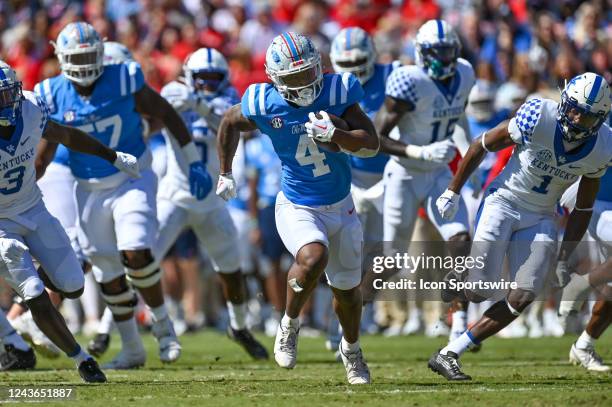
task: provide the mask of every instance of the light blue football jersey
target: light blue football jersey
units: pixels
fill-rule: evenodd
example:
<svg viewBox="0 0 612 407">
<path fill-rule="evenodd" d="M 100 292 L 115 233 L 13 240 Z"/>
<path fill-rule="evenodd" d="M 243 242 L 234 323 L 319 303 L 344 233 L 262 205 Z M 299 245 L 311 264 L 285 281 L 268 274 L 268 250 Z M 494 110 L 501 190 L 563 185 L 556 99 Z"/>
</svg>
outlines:
<svg viewBox="0 0 612 407">
<path fill-rule="evenodd" d="M 246 157 L 246 165 L 247 177 L 254 177 L 256 173 L 258 177 L 257 191 L 258 197 L 258 204 L 260 208 L 266 207 L 275 203 L 277 195 L 280 189 L 281 173 L 282 164 L 275 152 L 271 141 L 268 136 L 262 134 L 249 140 L 245 143 Z"/>
<path fill-rule="evenodd" d="M 386 81 L 391 72 L 400 65 L 398 61 L 391 64 L 375 64 L 374 75 L 363 85 L 364 96 L 360 104 L 364 112 L 373 120 L 376 114 L 384 102 L 385 96 Z M 380 153 L 375 156 L 368 158 L 362 158 L 350 155 L 352 167 L 359 170 L 373 173 L 382 174 L 385 166 L 389 158 L 387 154 Z"/>
<path fill-rule="evenodd" d="M 250 85 L 242 98 L 241 104 L 242 114 L 254 122 L 261 131 L 269 136 L 276 152 L 282 163 L 281 189 L 285 196 L 293 203 L 306 206 L 328 205 L 338 202 L 348 195 L 351 181 L 350 160 L 346 153 L 332 152 L 319 146 L 307 136 L 305 126 L 310 112 L 318 112 L 322 110 L 340 117 L 348 107 L 361 101 L 364 93 L 359 81 L 350 73 L 343 74 L 325 74 L 320 95 L 310 106 L 302 107 L 291 105 L 278 93 L 274 86 L 264 83 Z"/>
<path fill-rule="evenodd" d="M 35 90 L 49 107 L 51 119 L 63 124 L 79 128 L 113 149 L 139 157 L 146 151 L 146 145 L 143 139 L 143 128 L 140 114 L 136 112 L 134 94 L 144 86 L 144 78 L 140 66 L 134 61 L 125 63 L 105 66 L 103 73 L 96 81 L 94 90 L 90 97 L 81 97 L 69 80 L 62 75 L 47 79 L 36 85 Z M 75 177 L 86 179 L 107 177 L 120 171 L 102 158 L 69 150 L 69 165 Z"/>
<path fill-rule="evenodd" d="M 600 181 L 600 188 L 596 198 L 598 200 L 608 202 L 612 202 L 612 167 L 609 167 L 606 172 L 603 176 Z"/>
</svg>

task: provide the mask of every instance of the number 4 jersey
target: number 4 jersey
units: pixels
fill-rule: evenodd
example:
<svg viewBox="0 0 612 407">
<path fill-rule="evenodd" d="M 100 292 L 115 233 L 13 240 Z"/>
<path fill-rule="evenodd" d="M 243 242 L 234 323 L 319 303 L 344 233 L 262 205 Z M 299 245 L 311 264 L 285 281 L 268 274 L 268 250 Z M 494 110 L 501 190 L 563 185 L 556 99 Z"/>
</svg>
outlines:
<svg viewBox="0 0 612 407">
<path fill-rule="evenodd" d="M 554 211 L 557 203 L 564 191 L 581 176 L 596 178 L 603 176 L 612 158 L 612 137 L 610 127 L 603 125 L 598 133 L 579 146 L 567 151 L 563 139 L 561 128 L 557 120 L 558 103 L 547 99 L 531 99 L 523 104 L 509 123 L 508 130 L 512 138 L 517 144 L 511 158 L 503 170 L 492 183 L 490 188 L 497 188 L 499 194 L 528 210 L 544 213 Z"/>
<path fill-rule="evenodd" d="M 310 112 L 325 111 L 336 116 L 341 116 L 348 107 L 360 101 L 364 93 L 357 79 L 350 73 L 343 74 L 324 74 L 322 92 L 310 106 L 302 107 L 291 105 L 278 93 L 274 86 L 264 83 L 250 85 L 242 98 L 241 104 L 242 114 L 256 124 L 259 129 L 270 137 L 274 148 L 282 163 L 281 189 L 288 200 L 295 204 L 307 206 L 329 205 L 338 202 L 348 195 L 350 190 L 351 174 L 349 158 L 344 152 L 332 152 L 319 146 L 307 136 L 305 126 Z"/>
<path fill-rule="evenodd" d="M 36 182 L 36 174 L 35 165 L 36 149 L 46 125 L 48 118 L 48 111 L 44 103 L 32 92 L 24 91 L 21 106 L 21 113 L 12 136 L 9 140 L 0 139 L 0 218 L 12 218 L 32 207 L 40 201 L 41 194 Z"/>
<path fill-rule="evenodd" d="M 62 75 L 47 79 L 36 85 L 35 91 L 48 106 L 51 119 L 65 125 L 76 127 L 94 137 L 104 144 L 113 149 L 141 157 L 147 148 L 143 139 L 143 128 L 140 114 L 136 112 L 134 94 L 144 86 L 144 78 L 140 67 L 135 61 L 126 63 L 105 66 L 102 75 L 95 81 L 93 93 L 88 97 L 80 96 L 71 82 Z M 86 154 L 70 151 L 69 162 L 74 176 L 80 179 L 101 179 L 115 174 L 120 171 L 104 159 Z"/>
</svg>

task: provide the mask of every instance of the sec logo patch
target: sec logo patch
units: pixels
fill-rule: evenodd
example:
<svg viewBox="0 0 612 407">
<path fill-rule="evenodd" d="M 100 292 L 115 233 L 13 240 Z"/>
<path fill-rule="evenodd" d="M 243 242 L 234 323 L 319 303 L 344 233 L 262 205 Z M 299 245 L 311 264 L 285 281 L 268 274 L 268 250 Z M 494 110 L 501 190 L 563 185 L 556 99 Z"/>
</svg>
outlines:
<svg viewBox="0 0 612 407">
<path fill-rule="evenodd" d="M 279 117 L 274 117 L 270 122 L 272 127 L 276 129 L 278 129 L 282 127 L 283 125 L 283 120 Z"/>
</svg>

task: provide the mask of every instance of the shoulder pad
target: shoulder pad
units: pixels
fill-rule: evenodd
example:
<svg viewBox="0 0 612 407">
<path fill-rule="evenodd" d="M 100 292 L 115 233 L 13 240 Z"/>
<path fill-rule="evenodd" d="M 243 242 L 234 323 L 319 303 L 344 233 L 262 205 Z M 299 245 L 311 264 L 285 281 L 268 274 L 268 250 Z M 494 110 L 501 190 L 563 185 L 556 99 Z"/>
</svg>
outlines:
<svg viewBox="0 0 612 407">
<path fill-rule="evenodd" d="M 418 67 L 412 66 L 403 66 L 394 70 L 389 77 L 386 84 L 386 95 L 402 100 L 406 101 L 414 105 L 416 105 L 419 99 L 416 88 L 418 79 L 418 74 L 415 69 L 419 69 Z"/>
<path fill-rule="evenodd" d="M 241 100 L 241 109 L 244 116 L 248 118 L 266 115 L 266 90 L 270 85 L 266 83 L 257 83 L 249 86 L 245 92 Z"/>
<path fill-rule="evenodd" d="M 530 141 L 536 126 L 539 122 L 541 117 L 543 103 L 542 99 L 534 98 L 523 103 L 515 115 L 516 124 L 522 136 L 526 141 Z"/>
</svg>

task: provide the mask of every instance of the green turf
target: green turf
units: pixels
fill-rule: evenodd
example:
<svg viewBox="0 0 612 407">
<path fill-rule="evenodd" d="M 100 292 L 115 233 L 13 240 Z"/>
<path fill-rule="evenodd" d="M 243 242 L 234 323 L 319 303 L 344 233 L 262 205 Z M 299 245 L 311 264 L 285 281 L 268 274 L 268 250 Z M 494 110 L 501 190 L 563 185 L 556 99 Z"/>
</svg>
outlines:
<svg viewBox="0 0 612 407">
<path fill-rule="evenodd" d="M 290 372 L 277 367 L 273 361 L 257 363 L 251 361 L 239 347 L 215 331 L 182 337 L 184 352 L 180 362 L 166 367 L 157 360 L 155 344 L 149 335 L 145 338 L 150 357 L 146 368 L 133 371 L 107 371 L 108 385 L 84 385 L 66 358 L 51 361 L 40 358 L 36 372 L 0 373 L 0 386 L 55 386 L 67 384 L 76 386 L 77 400 L 54 404 L 70 406 L 149 406 L 203 405 L 226 406 L 293 405 L 297 406 L 364 405 L 471 405 L 612 405 L 612 375 L 588 373 L 581 368 L 568 365 L 567 356 L 573 337 L 538 339 L 494 339 L 487 341 L 479 354 L 467 354 L 463 357 L 464 371 L 475 378 L 471 383 L 450 383 L 428 370 L 426 363 L 430 354 L 444 343 L 444 339 L 430 339 L 422 337 L 384 338 L 380 336 L 370 336 L 362 339 L 363 348 L 369 362 L 374 384 L 370 386 L 347 386 L 342 365 L 334 360 L 332 354 L 323 349 L 323 338 L 300 338 L 298 366 Z M 612 361 L 612 335 L 608 334 L 599 341 L 598 348 L 605 360 Z M 115 336 L 105 362 L 117 351 L 118 340 Z M 270 350 L 273 340 L 263 339 Z"/>
</svg>

